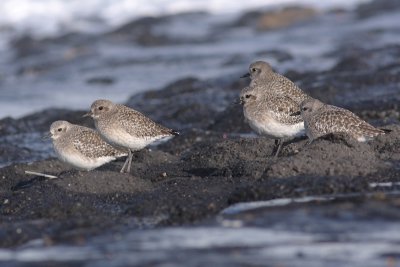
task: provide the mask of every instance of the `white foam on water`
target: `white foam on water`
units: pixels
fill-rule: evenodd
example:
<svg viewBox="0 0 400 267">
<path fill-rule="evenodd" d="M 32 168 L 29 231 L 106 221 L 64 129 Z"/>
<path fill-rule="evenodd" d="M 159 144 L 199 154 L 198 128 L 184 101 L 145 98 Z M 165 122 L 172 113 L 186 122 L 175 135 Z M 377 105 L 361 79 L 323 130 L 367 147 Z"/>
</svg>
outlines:
<svg viewBox="0 0 400 267">
<path fill-rule="evenodd" d="M 300 247 L 298 244 L 281 246 L 279 245 L 266 248 L 259 251 L 264 257 L 268 257 L 275 261 L 292 266 L 303 266 L 300 264 L 295 264 L 306 259 L 311 263 L 318 263 L 310 266 L 321 266 L 320 263 L 324 266 L 350 266 L 354 267 L 363 266 L 386 266 L 381 264 L 387 263 L 387 258 L 380 256 L 389 253 L 400 251 L 400 245 L 382 241 L 370 241 L 366 243 L 362 242 L 321 242 L 317 244 L 302 244 Z M 390 232 L 400 238 L 398 232 Z M 303 260 L 298 259 L 300 254 L 300 256 Z"/>
<path fill-rule="evenodd" d="M 113 251 L 116 249 L 133 250 L 138 250 L 143 253 L 149 251 L 172 251 L 185 249 L 209 249 L 223 247 L 234 247 L 243 246 L 248 248 L 252 247 L 267 246 L 279 243 L 295 242 L 296 243 L 307 243 L 311 242 L 315 239 L 311 235 L 296 232 L 278 231 L 267 229 L 246 227 L 237 232 L 237 229 L 216 227 L 198 227 L 194 228 L 169 228 L 156 230 L 134 231 L 125 235 L 123 248 L 120 244 L 111 242 L 106 250 Z M 65 246 L 39 247 L 40 242 L 35 242 L 34 246 L 16 250 L 0 249 L 0 261 L 35 262 L 48 261 L 90 260 L 103 258 L 101 251 L 104 247 L 100 249 L 96 244 L 91 247 L 85 246 L 80 247 L 76 246 Z"/>
<path fill-rule="evenodd" d="M 274 199 L 265 201 L 259 201 L 240 203 L 234 204 L 225 209 L 220 212 L 221 215 L 235 214 L 246 211 L 259 208 L 270 207 L 285 206 L 290 204 L 299 203 L 305 203 L 313 201 L 330 201 L 336 198 L 332 196 L 324 196 L 320 197 L 314 196 L 316 197 L 289 198 Z"/>
<path fill-rule="evenodd" d="M 368 0 L 355 0 L 351 1 L 341 0 L 319 1 L 321 0 L 303 0 L 299 1 L 289 0 L 249 0 L 245 1 L 213 0 L 176 0 L 172 1 L 160 0 L 141 1 L 137 0 L 71 0 L 67 1 L 63 0 L 2 0 L 0 3 L 1 14 L 0 19 L 0 27 L 11 26 L 23 32 L 26 31 L 31 32 L 35 35 L 40 36 L 52 35 L 63 29 L 88 32 L 101 30 L 102 27 L 108 26 L 109 27 L 119 25 L 132 18 L 144 16 L 153 16 L 202 10 L 214 13 L 218 13 L 237 12 L 245 10 L 284 4 L 297 4 L 312 5 L 324 9 L 339 6 L 350 8 L 362 2 L 366 2 Z"/>
<path fill-rule="evenodd" d="M 341 16 L 339 21 L 328 15 L 318 23 L 307 24 L 279 31 L 264 33 L 236 29 L 229 32 L 216 42 L 201 43 L 155 47 L 101 43 L 90 44 L 87 54 L 79 55 L 69 61 L 61 56 L 70 52 L 70 48 L 49 47 L 51 55 L 35 56 L 14 60 L 13 55 L 14 50 L 1 47 L 13 34 L 4 29 L 6 38 L 2 38 L 2 26 L 11 25 L 17 33 L 25 31 L 37 36 L 59 35 L 70 30 L 86 32 L 100 32 L 137 17 L 152 14 L 171 14 L 183 11 L 202 9 L 218 14 L 218 16 L 206 16 L 188 25 L 185 19 L 174 19 L 170 26 L 167 22 L 160 30 L 182 37 L 189 35 L 200 38 L 221 20 L 232 22 L 233 18 L 232 13 L 221 15 L 228 8 L 231 13 L 266 5 L 277 5 L 291 2 L 287 0 L 271 1 L 251 0 L 244 3 L 224 0 L 186 1 L 182 0 L 174 1 L 157 0 L 144 2 L 123 0 L 116 1 L 108 0 L 69 1 L 57 0 L 2 0 L 0 4 L 0 9 L 5 16 L 0 16 L 0 106 L 0 118 L 7 116 L 17 118 L 50 107 L 87 110 L 94 99 L 103 98 L 122 103 L 131 95 L 151 89 L 157 89 L 181 78 L 190 76 L 205 80 L 231 75 L 233 80 L 240 77 L 236 74 L 245 71 L 249 63 L 255 60 L 267 60 L 281 73 L 301 67 L 302 71 L 319 71 L 328 70 L 336 64 L 337 58 L 327 56 L 338 43 L 338 40 L 351 40 L 355 30 L 367 27 L 367 22 L 353 21 L 349 18 Z M 329 1 L 303 0 L 295 3 L 308 3 L 324 8 L 340 5 L 351 7 L 365 0 L 346 1 L 340 0 Z M 260 55 L 256 52 L 278 50 L 289 53 L 294 58 L 281 62 L 267 53 Z M 97 77 L 112 77 L 114 82 L 108 85 L 90 84 L 86 81 Z M 386 27 L 393 24 L 391 19 L 385 19 L 379 26 Z M 385 42 L 397 41 L 398 37 L 387 36 Z M 30 67 L 39 68 L 39 74 L 29 73 Z M 228 63 L 236 59 L 238 63 Z M 116 62 L 115 66 L 106 62 Z"/>
<path fill-rule="evenodd" d="M 368 184 L 370 185 L 369 186 L 373 188 L 378 187 L 388 187 L 399 186 L 400 184 L 400 182 L 372 182 Z"/>
<path fill-rule="evenodd" d="M 369 226 L 365 224 L 348 234 L 342 234 L 340 239 L 332 241 L 329 233 L 286 230 L 270 228 L 254 227 L 231 228 L 223 227 L 178 227 L 129 232 L 117 238 L 112 238 L 105 236 L 95 238 L 83 246 L 70 246 L 60 245 L 47 247 L 38 242 L 34 242 L 21 248 L 13 249 L 0 249 L 0 262 L 7 262 L 34 263 L 50 261 L 57 262 L 66 262 L 81 261 L 86 262 L 85 266 L 124 266 L 128 263 L 138 266 L 147 264 L 155 261 L 169 263 L 177 261 L 174 266 L 200 266 L 210 260 L 223 262 L 256 264 L 266 262 L 278 262 L 288 266 L 344 266 L 380 266 L 387 261 L 383 256 L 400 250 L 400 232 L 397 223 L 384 223 L 381 230 L 374 228 L 366 222 Z M 235 257 L 227 257 L 229 250 L 235 251 Z"/>
</svg>

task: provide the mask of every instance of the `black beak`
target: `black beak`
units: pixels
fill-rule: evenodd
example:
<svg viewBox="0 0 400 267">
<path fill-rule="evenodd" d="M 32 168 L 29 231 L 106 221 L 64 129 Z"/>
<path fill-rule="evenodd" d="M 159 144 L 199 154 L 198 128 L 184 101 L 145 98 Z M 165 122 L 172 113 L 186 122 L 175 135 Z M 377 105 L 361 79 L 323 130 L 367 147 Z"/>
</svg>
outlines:
<svg viewBox="0 0 400 267">
<path fill-rule="evenodd" d="M 41 139 L 44 141 L 50 139 L 52 135 L 51 134 L 49 131 L 48 134 L 47 132 L 44 136 L 43 135 Z"/>
<path fill-rule="evenodd" d="M 247 73 L 242 76 L 239 78 L 245 78 L 250 77 L 250 73 Z"/>
<path fill-rule="evenodd" d="M 242 100 L 241 102 L 241 99 L 235 99 L 232 104 L 235 105 L 241 104 Z"/>
<path fill-rule="evenodd" d="M 297 116 L 301 114 L 301 111 L 296 111 L 298 112 L 291 113 L 290 116 Z"/>
<path fill-rule="evenodd" d="M 90 117 L 94 114 L 90 111 L 89 112 L 83 115 L 82 117 Z"/>
</svg>

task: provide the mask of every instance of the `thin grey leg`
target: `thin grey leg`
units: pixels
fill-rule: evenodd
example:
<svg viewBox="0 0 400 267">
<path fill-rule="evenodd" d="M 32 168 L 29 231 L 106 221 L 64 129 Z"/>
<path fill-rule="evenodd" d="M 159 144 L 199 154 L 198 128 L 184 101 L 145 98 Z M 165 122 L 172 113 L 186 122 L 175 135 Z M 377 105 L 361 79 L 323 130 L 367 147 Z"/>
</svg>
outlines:
<svg viewBox="0 0 400 267">
<path fill-rule="evenodd" d="M 277 143 L 278 145 L 278 147 L 274 157 L 277 158 L 282 148 L 284 141 L 281 139 L 279 139 Z"/>
<path fill-rule="evenodd" d="M 121 170 L 120 169 L 120 173 L 124 173 L 129 161 L 130 156 L 131 152 L 129 148 L 128 153 L 128 155 L 125 161 Z"/>
<path fill-rule="evenodd" d="M 133 154 L 131 150 L 129 150 L 129 160 L 127 169 L 127 173 L 130 173 L 131 169 L 131 163 L 133 158 Z"/>
</svg>

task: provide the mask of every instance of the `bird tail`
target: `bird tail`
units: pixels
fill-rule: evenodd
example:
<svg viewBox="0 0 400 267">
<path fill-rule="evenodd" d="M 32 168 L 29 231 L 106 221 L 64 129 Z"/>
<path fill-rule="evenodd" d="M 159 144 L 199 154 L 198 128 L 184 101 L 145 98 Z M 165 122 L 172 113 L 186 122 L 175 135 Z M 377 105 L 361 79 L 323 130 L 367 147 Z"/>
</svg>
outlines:
<svg viewBox="0 0 400 267">
<path fill-rule="evenodd" d="M 379 128 L 381 130 L 386 134 L 391 132 L 393 131 L 389 129 Z"/>
<path fill-rule="evenodd" d="M 171 129 L 170 131 L 170 135 L 171 134 L 175 136 L 179 136 L 180 134 L 181 133 L 176 130 Z"/>
</svg>

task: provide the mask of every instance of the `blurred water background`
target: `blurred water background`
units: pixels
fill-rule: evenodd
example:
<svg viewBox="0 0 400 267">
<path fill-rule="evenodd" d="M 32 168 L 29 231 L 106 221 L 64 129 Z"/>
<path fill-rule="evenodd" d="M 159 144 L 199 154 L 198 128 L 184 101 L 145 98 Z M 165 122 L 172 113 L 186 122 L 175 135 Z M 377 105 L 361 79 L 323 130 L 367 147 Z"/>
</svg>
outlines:
<svg viewBox="0 0 400 267">
<path fill-rule="evenodd" d="M 292 1 L 252 0 L 241 2 L 222 0 L 193 1 L 181 0 L 172 1 L 158 0 L 149 1 L 109 0 L 68 1 L 58 0 L 2 0 L 0 6 L 0 118 L 8 116 L 16 118 L 50 107 L 77 109 L 86 109 L 94 99 L 103 98 L 124 102 L 132 94 L 151 89 L 158 89 L 168 83 L 187 76 L 209 79 L 224 76 L 234 79 L 247 68 L 249 62 L 255 59 L 265 59 L 272 62 L 281 71 L 293 68 L 322 69 L 331 67 L 335 61 L 326 54 L 332 49 L 334 40 L 353 33 L 349 28 L 333 29 L 351 18 L 344 16 L 325 17 L 299 29 L 289 29 L 281 31 L 258 31 L 239 24 L 233 27 L 247 11 L 279 8 L 283 5 L 307 5 L 320 12 L 327 12 L 336 8 L 352 9 L 363 0 L 336 0 L 324 1 L 312 0 Z M 283 60 L 269 51 L 285 52 L 291 57 Z"/>
</svg>

